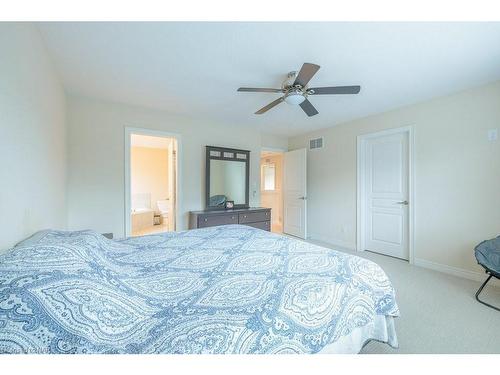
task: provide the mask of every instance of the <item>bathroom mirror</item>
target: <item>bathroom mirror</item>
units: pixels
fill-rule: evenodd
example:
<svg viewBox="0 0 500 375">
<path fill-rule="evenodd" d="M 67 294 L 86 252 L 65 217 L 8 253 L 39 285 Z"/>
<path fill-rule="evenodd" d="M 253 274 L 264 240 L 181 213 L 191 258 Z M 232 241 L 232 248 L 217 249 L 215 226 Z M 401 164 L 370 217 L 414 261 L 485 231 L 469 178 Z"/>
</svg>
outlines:
<svg viewBox="0 0 500 375">
<path fill-rule="evenodd" d="M 249 151 L 211 146 L 207 146 L 206 155 L 206 209 L 225 209 L 227 201 L 234 201 L 234 208 L 248 208 L 249 204 Z"/>
</svg>

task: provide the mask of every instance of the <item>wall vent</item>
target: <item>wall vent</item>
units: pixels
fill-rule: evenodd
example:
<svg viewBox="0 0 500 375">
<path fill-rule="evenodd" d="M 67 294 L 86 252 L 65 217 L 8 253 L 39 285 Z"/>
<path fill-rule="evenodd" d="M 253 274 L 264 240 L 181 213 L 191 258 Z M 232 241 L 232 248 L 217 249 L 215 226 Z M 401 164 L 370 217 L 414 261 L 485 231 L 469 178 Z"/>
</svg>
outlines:
<svg viewBox="0 0 500 375">
<path fill-rule="evenodd" d="M 310 140 L 310 148 L 311 150 L 316 149 L 322 148 L 323 146 L 323 137 L 319 138 L 313 139 Z"/>
</svg>

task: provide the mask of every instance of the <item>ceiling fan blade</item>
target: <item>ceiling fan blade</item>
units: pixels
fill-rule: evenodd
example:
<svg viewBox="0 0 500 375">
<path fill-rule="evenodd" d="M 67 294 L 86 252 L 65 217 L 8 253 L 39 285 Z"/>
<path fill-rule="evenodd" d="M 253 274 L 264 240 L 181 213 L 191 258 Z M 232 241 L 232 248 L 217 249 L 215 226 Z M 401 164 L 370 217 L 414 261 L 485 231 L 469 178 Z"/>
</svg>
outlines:
<svg viewBox="0 0 500 375">
<path fill-rule="evenodd" d="M 304 63 L 302 67 L 297 76 L 293 85 L 300 85 L 304 88 L 310 80 L 316 73 L 320 68 L 320 66 L 315 64 L 308 63 Z"/>
<path fill-rule="evenodd" d="M 300 104 L 300 106 L 309 117 L 313 116 L 319 113 L 316 109 L 307 98 Z"/>
<path fill-rule="evenodd" d="M 257 114 L 262 114 L 266 112 L 277 105 L 284 101 L 284 97 L 281 97 L 270 103 L 256 112 L 254 113 Z"/>
<path fill-rule="evenodd" d="M 338 86 L 334 87 L 323 87 L 311 88 L 307 90 L 309 95 L 316 95 L 339 94 L 358 94 L 360 91 L 361 86 Z"/>
<path fill-rule="evenodd" d="M 253 88 L 241 87 L 236 91 L 241 92 L 260 92 L 279 93 L 283 93 L 284 91 L 283 89 L 265 88 Z"/>
</svg>

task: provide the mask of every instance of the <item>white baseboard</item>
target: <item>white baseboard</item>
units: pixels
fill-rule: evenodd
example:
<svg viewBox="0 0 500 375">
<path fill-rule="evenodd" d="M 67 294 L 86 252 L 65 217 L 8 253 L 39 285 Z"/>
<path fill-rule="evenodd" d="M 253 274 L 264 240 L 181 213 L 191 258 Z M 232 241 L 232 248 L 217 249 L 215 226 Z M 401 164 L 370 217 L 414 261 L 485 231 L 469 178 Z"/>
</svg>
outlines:
<svg viewBox="0 0 500 375">
<path fill-rule="evenodd" d="M 486 281 L 487 275 L 484 273 L 471 271 L 455 267 L 417 258 L 414 258 L 414 265 L 448 274 L 459 277 L 475 281 L 482 282 Z M 500 287 L 500 280 L 492 279 L 488 285 Z"/>
<path fill-rule="evenodd" d="M 328 236 L 324 236 L 316 233 L 309 233 L 307 240 L 308 239 L 309 240 L 322 242 L 326 244 L 352 251 L 356 251 L 356 244 L 345 241 L 332 238 Z"/>
</svg>

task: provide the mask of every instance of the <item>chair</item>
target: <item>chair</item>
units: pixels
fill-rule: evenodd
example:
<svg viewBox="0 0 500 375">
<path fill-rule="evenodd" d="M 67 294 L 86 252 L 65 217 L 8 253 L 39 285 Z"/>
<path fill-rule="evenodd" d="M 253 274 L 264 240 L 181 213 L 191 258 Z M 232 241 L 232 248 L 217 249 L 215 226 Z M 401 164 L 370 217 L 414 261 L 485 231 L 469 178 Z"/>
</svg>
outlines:
<svg viewBox="0 0 500 375">
<path fill-rule="evenodd" d="M 479 296 L 485 286 L 490 280 L 493 277 L 500 279 L 500 236 L 496 237 L 496 238 L 484 241 L 477 245 L 474 250 L 476 259 L 479 264 L 484 268 L 486 273 L 489 275 L 485 282 L 481 285 L 477 292 L 475 296 L 477 301 L 500 312 L 500 308 L 494 306 L 483 301 L 479 299 Z"/>
</svg>

